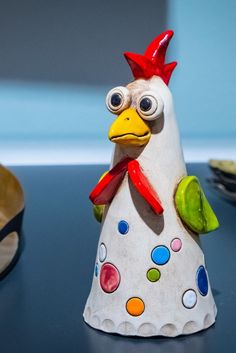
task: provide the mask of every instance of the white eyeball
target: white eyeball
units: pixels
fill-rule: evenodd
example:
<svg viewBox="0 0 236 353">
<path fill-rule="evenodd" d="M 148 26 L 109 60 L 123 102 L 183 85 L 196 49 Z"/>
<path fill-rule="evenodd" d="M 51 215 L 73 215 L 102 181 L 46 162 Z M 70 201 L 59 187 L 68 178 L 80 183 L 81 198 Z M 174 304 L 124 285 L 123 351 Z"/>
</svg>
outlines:
<svg viewBox="0 0 236 353">
<path fill-rule="evenodd" d="M 164 104 L 162 99 L 156 92 L 150 91 L 146 91 L 142 93 L 142 95 L 138 98 L 137 103 L 137 110 L 141 117 L 146 120 L 154 120 L 158 118 L 161 114 L 163 112 Z"/>
<path fill-rule="evenodd" d="M 119 86 L 109 91 L 106 97 L 106 105 L 109 111 L 115 114 L 119 113 L 123 110 L 129 107 L 131 102 L 131 96 L 129 91 L 126 87 L 120 86 Z"/>
</svg>

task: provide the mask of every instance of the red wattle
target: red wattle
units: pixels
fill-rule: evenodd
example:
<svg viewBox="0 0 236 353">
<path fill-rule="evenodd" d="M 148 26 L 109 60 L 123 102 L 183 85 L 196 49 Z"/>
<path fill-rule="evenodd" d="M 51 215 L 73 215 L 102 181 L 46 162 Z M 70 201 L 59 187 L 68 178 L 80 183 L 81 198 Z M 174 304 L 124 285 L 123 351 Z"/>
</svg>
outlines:
<svg viewBox="0 0 236 353">
<path fill-rule="evenodd" d="M 95 187 L 92 191 L 89 196 L 90 199 L 94 205 L 101 205 L 108 204 L 112 200 L 116 193 L 126 173 L 128 168 L 128 163 L 133 159 L 129 158 L 126 158 L 120 162 L 113 167 L 100 181 Z"/>
<path fill-rule="evenodd" d="M 162 214 L 164 210 L 159 199 L 157 193 L 153 189 L 148 180 L 142 172 L 138 161 L 127 157 L 123 160 L 117 164 L 104 176 L 91 192 L 89 197 L 94 205 L 102 205 L 110 203 L 115 195 L 127 171 L 131 180 L 133 184 L 137 190 L 141 195 L 151 206 L 155 213 Z"/>
<path fill-rule="evenodd" d="M 139 164 L 136 160 L 132 160 L 128 165 L 128 170 L 129 176 L 137 190 L 141 195 L 150 205 L 154 211 L 154 212 L 158 214 L 162 214 L 164 210 L 158 197 L 156 193 L 153 189 L 148 180 L 142 172 Z"/>
</svg>

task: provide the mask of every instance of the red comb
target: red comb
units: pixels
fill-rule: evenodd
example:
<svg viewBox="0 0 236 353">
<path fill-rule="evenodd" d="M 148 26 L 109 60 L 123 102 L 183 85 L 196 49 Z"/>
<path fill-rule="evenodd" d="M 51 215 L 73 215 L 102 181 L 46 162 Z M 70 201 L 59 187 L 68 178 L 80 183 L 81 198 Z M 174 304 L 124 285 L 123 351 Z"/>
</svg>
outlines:
<svg viewBox="0 0 236 353">
<path fill-rule="evenodd" d="M 170 79 L 172 73 L 178 62 L 172 62 L 168 64 L 165 64 L 165 58 L 168 45 L 174 33 L 172 30 L 167 30 L 156 37 L 149 45 L 143 55 L 127 52 L 123 53 L 131 69 L 135 79 L 142 78 L 148 79 L 155 75 L 161 77 L 167 85 Z"/>
</svg>

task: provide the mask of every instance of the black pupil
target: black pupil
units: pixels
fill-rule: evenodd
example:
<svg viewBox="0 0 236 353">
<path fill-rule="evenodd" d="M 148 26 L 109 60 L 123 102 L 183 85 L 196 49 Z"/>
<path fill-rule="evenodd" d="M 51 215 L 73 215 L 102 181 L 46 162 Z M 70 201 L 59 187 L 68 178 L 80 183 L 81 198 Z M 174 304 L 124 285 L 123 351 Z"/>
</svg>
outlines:
<svg viewBox="0 0 236 353">
<path fill-rule="evenodd" d="M 114 93 L 111 97 L 111 102 L 112 106 L 117 107 L 121 104 L 122 98 L 120 94 L 116 93 Z"/>
<path fill-rule="evenodd" d="M 147 111 L 151 109 L 152 105 L 152 103 L 150 99 L 148 98 L 143 98 L 140 102 L 140 108 L 141 110 L 146 112 Z"/>
</svg>

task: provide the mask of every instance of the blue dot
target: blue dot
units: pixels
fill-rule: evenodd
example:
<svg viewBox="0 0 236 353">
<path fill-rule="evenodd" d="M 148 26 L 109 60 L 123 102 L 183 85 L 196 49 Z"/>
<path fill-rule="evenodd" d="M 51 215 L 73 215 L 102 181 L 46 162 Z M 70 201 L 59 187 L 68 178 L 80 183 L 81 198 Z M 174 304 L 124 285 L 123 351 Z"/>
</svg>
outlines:
<svg viewBox="0 0 236 353">
<path fill-rule="evenodd" d="M 98 262 L 97 264 L 96 262 L 95 267 L 94 273 L 97 278 L 99 270 L 98 266 Z"/>
<path fill-rule="evenodd" d="M 123 235 L 128 233 L 129 229 L 129 225 L 125 220 L 121 220 L 118 224 L 118 229 L 119 233 L 123 234 Z"/>
<path fill-rule="evenodd" d="M 166 246 L 162 245 L 160 246 L 158 246 L 153 249 L 151 255 L 152 261 L 158 265 L 163 265 L 167 263 L 169 261 L 170 257 L 170 252 L 168 248 Z"/>
<path fill-rule="evenodd" d="M 200 266 L 197 271 L 196 279 L 198 288 L 200 293 L 202 296 L 206 296 L 208 292 L 208 281 L 206 271 L 204 267 L 205 266 Z"/>
</svg>

